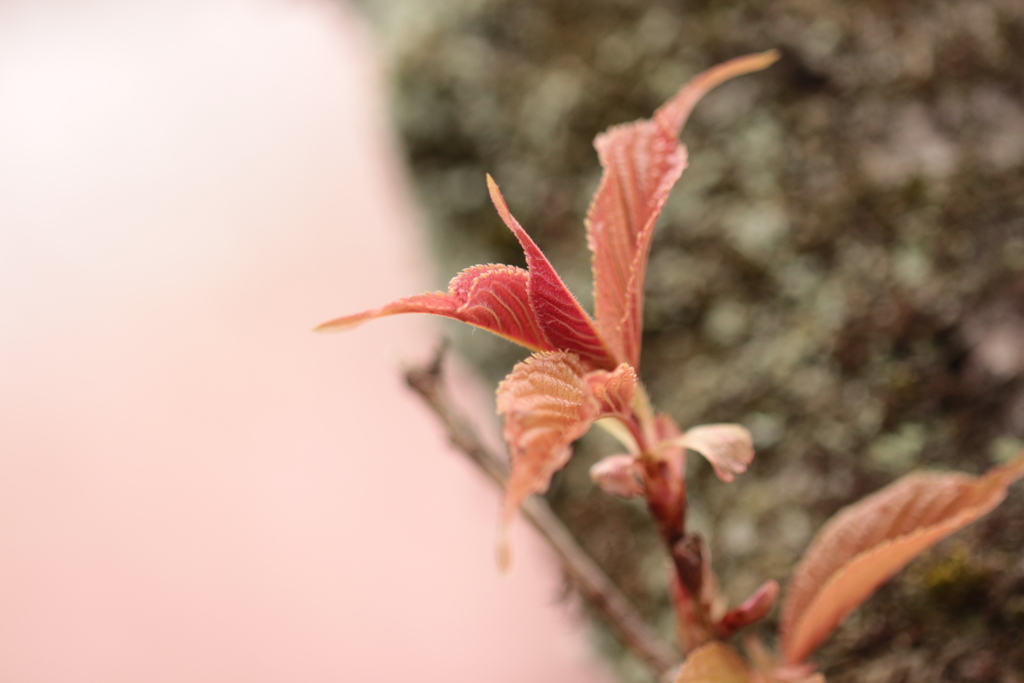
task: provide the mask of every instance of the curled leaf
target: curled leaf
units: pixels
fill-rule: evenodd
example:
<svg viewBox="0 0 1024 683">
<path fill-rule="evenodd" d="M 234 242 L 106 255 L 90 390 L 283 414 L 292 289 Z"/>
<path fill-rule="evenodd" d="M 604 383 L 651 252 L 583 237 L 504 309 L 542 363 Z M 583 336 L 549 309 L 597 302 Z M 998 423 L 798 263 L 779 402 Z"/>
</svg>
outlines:
<svg viewBox="0 0 1024 683">
<path fill-rule="evenodd" d="M 679 92 L 656 111 L 654 118 L 659 124 L 678 135 L 696 104 L 710 91 L 719 85 L 736 77 L 762 70 L 776 62 L 780 57 L 779 50 L 773 49 L 767 51 L 742 56 L 731 59 L 714 66 L 697 75 L 681 88 Z"/>
<path fill-rule="evenodd" d="M 614 369 L 618 363 L 609 350 L 590 317 L 574 297 L 543 253 L 512 215 L 494 180 L 488 174 L 487 183 L 491 198 L 501 218 L 518 239 L 525 253 L 530 275 L 528 290 L 530 305 L 549 348 L 572 351 L 591 368 Z"/>
<path fill-rule="evenodd" d="M 463 271 L 451 280 L 447 293 L 437 292 L 422 294 L 397 300 L 380 308 L 336 319 L 318 326 L 317 331 L 340 331 L 355 327 L 373 319 L 403 313 L 427 313 L 455 319 L 487 330 L 536 351 L 554 350 L 544 337 L 529 302 L 529 273 L 522 269 L 510 266 L 489 264 L 474 266 Z"/>
<path fill-rule="evenodd" d="M 502 517 L 502 532 L 527 496 L 546 491 L 553 475 L 566 464 L 571 454 L 570 444 L 585 433 L 600 412 L 599 404 L 591 393 L 586 378 L 586 370 L 579 358 L 573 354 L 564 352 L 546 352 L 536 354 L 515 366 L 512 371 L 500 384 L 497 391 L 497 411 L 505 417 L 503 435 L 510 448 L 511 470 L 505 494 Z M 503 564 L 507 564 L 505 539 L 502 543 Z"/>
<path fill-rule="evenodd" d="M 636 456 L 621 454 L 606 457 L 592 466 L 589 472 L 592 481 L 607 493 L 627 498 L 643 495 L 644 491 L 642 480 L 642 473 L 638 468 Z"/>
<path fill-rule="evenodd" d="M 748 668 L 740 656 L 730 647 L 720 642 L 711 642 L 692 651 L 686 658 L 674 683 L 750 683 L 751 679 Z"/>
<path fill-rule="evenodd" d="M 731 60 L 701 73 L 682 88 L 649 119 L 613 127 L 596 138 L 594 143 L 604 170 L 600 184 L 587 214 L 587 236 L 592 255 L 594 282 L 595 317 L 602 336 L 616 357 L 639 367 L 645 271 L 655 223 L 670 191 L 686 166 L 686 151 L 677 138 L 692 108 L 708 91 L 728 79 L 765 68 L 778 58 L 778 53 L 773 51 Z"/>
<path fill-rule="evenodd" d="M 850 612 L 923 550 L 989 512 L 1005 498 L 1007 487 L 1024 475 L 1024 456 L 1023 452 L 1012 464 L 992 469 L 980 478 L 958 473 L 914 472 L 839 512 L 817 535 L 795 571 L 783 606 L 780 625 L 782 653 L 786 663 L 795 664 L 805 660 Z"/>
<path fill-rule="evenodd" d="M 586 376 L 592 392 L 601 405 L 602 414 L 617 414 L 627 416 L 632 413 L 632 404 L 636 393 L 638 378 L 635 370 L 623 362 L 613 371 L 595 371 Z"/>
<path fill-rule="evenodd" d="M 686 432 L 676 441 L 677 445 L 698 452 L 710 462 L 716 474 L 722 481 L 729 482 L 733 481 L 736 475 L 744 473 L 754 457 L 753 441 L 749 430 L 739 424 L 713 424 L 694 427 Z"/>
</svg>

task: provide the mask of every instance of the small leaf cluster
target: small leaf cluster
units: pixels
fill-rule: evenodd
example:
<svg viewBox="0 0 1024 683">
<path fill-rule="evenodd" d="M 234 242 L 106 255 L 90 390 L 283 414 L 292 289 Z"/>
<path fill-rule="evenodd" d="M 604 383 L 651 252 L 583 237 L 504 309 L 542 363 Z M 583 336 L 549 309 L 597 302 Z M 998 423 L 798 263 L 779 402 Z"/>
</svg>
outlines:
<svg viewBox="0 0 1024 683">
<path fill-rule="evenodd" d="M 726 80 L 767 67 L 779 57 L 774 51 L 733 59 L 695 76 L 649 118 L 613 127 L 594 140 L 603 173 L 585 220 L 594 281 L 594 316 L 582 307 L 551 263 L 512 214 L 494 179 L 487 177 L 489 194 L 498 214 L 523 248 L 527 268 L 490 264 L 469 267 L 453 278 L 447 291 L 421 294 L 323 324 L 319 330 L 344 330 L 376 318 L 402 313 L 427 313 L 452 318 L 489 331 L 528 348 L 534 354 L 516 365 L 498 387 L 497 401 L 512 465 L 502 510 L 499 548 L 502 565 L 511 563 L 506 530 L 523 501 L 532 494 L 543 493 L 572 456 L 572 444 L 596 423 L 608 428 L 625 449 L 600 461 L 591 471 L 594 481 L 609 494 L 644 499 L 672 562 L 671 585 L 681 650 L 687 654 L 676 683 L 715 681 L 744 683 L 824 682 L 808 658 L 852 611 L 922 551 L 992 510 L 1004 499 L 1009 486 L 1024 475 L 1024 455 L 983 475 L 914 472 L 839 512 L 821 529 L 793 573 L 781 609 L 778 655 L 749 637 L 746 660 L 724 642 L 738 631 L 766 616 L 781 591 L 776 581 L 767 581 L 742 604 L 730 607 L 720 591 L 704 539 L 687 526 L 686 452 L 695 451 L 707 459 L 722 482 L 732 482 L 754 460 L 753 439 L 744 426 L 715 423 L 682 430 L 670 414 L 656 412 L 639 377 L 646 272 L 656 220 L 687 164 L 687 151 L 678 137 L 695 104 L 710 90 Z"/>
</svg>

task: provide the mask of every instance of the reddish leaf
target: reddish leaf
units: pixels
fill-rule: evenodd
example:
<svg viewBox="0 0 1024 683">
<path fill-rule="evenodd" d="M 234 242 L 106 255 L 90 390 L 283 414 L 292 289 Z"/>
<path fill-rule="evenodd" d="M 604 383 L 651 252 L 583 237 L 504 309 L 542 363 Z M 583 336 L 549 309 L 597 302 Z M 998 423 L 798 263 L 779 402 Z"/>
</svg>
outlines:
<svg viewBox="0 0 1024 683">
<path fill-rule="evenodd" d="M 613 371 L 596 371 L 589 374 L 587 380 L 593 394 L 600 404 L 602 414 L 619 414 L 627 417 L 632 414 L 632 405 L 635 395 L 638 382 L 638 378 L 635 370 L 624 362 Z"/>
<path fill-rule="evenodd" d="M 634 454 L 638 448 L 635 437 L 629 426 L 632 422 L 633 403 L 639 381 L 635 370 L 623 362 L 613 371 L 596 370 L 588 374 L 586 378 L 590 391 L 600 406 L 600 415 L 607 418 L 602 424 L 616 435 Z M 631 497 L 643 494 L 642 471 L 634 455 L 623 455 L 608 456 L 590 469 L 591 479 L 608 493 L 625 497 Z"/>
<path fill-rule="evenodd" d="M 612 128 L 595 139 L 595 146 L 605 172 L 587 215 L 588 242 L 593 255 L 595 314 L 602 334 L 617 356 L 635 366 L 639 364 L 642 317 L 642 286 L 654 224 L 670 192 L 686 165 L 686 152 L 675 137 L 653 121 L 645 120 Z"/>
<path fill-rule="evenodd" d="M 491 198 L 503 221 L 516 236 L 524 250 L 530 273 L 529 288 L 529 301 L 537 321 L 550 348 L 571 351 L 580 357 L 591 368 L 612 369 L 618 365 L 596 328 L 593 321 L 571 293 L 541 251 L 512 215 L 494 180 L 488 174 L 487 181 Z"/>
<path fill-rule="evenodd" d="M 780 56 L 779 50 L 772 50 L 733 58 L 708 69 L 693 78 L 656 112 L 654 118 L 668 130 L 673 131 L 678 136 L 694 107 L 706 93 L 723 83 L 736 77 L 762 70 L 776 62 Z"/>
<path fill-rule="evenodd" d="M 747 666 L 737 653 L 730 647 L 720 642 L 711 642 L 696 649 L 687 657 L 681 668 L 675 683 L 749 683 L 751 679 Z"/>
<path fill-rule="evenodd" d="M 380 308 L 336 319 L 318 327 L 317 331 L 337 331 L 349 329 L 376 318 L 403 313 L 427 313 L 452 318 L 485 329 L 536 351 L 553 349 L 542 334 L 529 302 L 530 273 L 519 268 L 502 265 L 478 265 L 464 270 L 451 280 L 447 294 L 439 292 L 422 294 L 398 300 Z"/>
<path fill-rule="evenodd" d="M 805 660 L 848 614 L 922 551 L 990 511 L 1004 499 L 1008 486 L 1024 475 L 1024 457 L 1023 453 L 1013 464 L 993 469 L 981 477 L 955 473 L 914 472 L 839 512 L 818 534 L 795 571 L 783 609 L 780 623 L 782 651 L 786 663 L 795 664 Z"/>
<path fill-rule="evenodd" d="M 614 355 L 635 367 L 639 367 L 644 282 L 648 256 L 655 222 L 672 188 L 686 166 L 686 151 L 678 140 L 683 124 L 697 101 L 713 87 L 733 77 L 765 68 L 777 59 L 778 53 L 773 51 L 731 60 L 699 74 L 657 111 L 652 119 L 613 127 L 594 140 L 604 174 L 587 215 L 588 243 L 592 251 L 594 283 L 595 313 L 599 330 Z"/>
<path fill-rule="evenodd" d="M 504 501 L 502 530 L 506 526 L 526 497 L 546 490 L 553 475 L 566 464 L 571 454 L 571 443 L 585 433 L 600 411 L 598 402 L 591 393 L 585 376 L 587 371 L 577 356 L 564 352 L 538 353 L 517 364 L 497 389 L 497 412 L 505 416 L 504 437 L 510 446 L 511 470 Z M 502 535 L 502 563 L 507 565 L 506 545 Z"/>
<path fill-rule="evenodd" d="M 744 473 L 754 456 L 752 437 L 745 427 L 735 424 L 714 424 L 695 427 L 687 431 L 676 441 L 677 445 L 698 452 L 711 463 L 717 476 L 724 482 L 734 481 L 735 475 Z"/>
<path fill-rule="evenodd" d="M 644 489 L 642 478 L 642 471 L 635 456 L 624 454 L 605 457 L 590 468 L 589 473 L 592 481 L 607 493 L 627 498 L 643 495 Z"/>
</svg>

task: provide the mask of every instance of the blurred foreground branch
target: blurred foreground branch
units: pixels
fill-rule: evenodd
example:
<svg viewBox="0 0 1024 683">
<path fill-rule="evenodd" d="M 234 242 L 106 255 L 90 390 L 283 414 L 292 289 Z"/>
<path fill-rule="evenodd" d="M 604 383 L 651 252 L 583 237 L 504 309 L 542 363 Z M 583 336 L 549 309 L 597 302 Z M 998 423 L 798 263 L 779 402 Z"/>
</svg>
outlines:
<svg viewBox="0 0 1024 683">
<path fill-rule="evenodd" d="M 652 631 L 621 592 L 574 538 L 542 498 L 532 497 L 522 507 L 523 514 L 548 542 L 563 564 L 563 568 L 584 598 L 600 613 L 617 638 L 651 669 L 663 681 L 672 681 L 678 660 L 673 650 Z M 504 488 L 508 475 L 506 462 L 484 446 L 470 422 L 454 405 L 449 398 L 442 374 L 444 350 L 442 345 L 432 361 L 425 365 L 408 369 L 405 373 L 405 381 L 427 404 L 443 423 L 452 444 L 466 455 L 499 487 Z"/>
</svg>

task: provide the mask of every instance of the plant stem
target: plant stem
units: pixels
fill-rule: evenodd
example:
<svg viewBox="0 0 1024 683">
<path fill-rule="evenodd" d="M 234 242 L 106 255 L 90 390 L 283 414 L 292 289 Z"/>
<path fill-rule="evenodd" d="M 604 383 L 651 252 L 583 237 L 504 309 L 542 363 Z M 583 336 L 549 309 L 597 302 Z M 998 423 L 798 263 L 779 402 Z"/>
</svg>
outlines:
<svg viewBox="0 0 1024 683">
<path fill-rule="evenodd" d="M 638 459 L 643 473 L 645 496 L 649 511 L 657 526 L 673 565 L 672 602 L 677 616 L 679 642 L 684 654 L 716 637 L 716 629 L 713 623 L 710 600 L 718 591 L 714 585 L 705 585 L 707 576 L 713 581 L 709 559 L 699 535 L 686 533 L 687 492 L 685 482 L 685 451 L 678 447 L 650 451 L 646 445 L 651 442 L 662 444 L 678 435 L 678 427 L 666 416 L 656 417 L 645 392 L 637 391 L 639 399 L 634 401 L 634 419 L 641 421 L 643 433 L 649 436 Z"/>
<path fill-rule="evenodd" d="M 587 602 L 595 608 L 619 640 L 654 672 L 661 681 L 672 681 L 678 666 L 678 658 L 672 648 L 654 633 L 627 599 L 560 521 L 543 499 L 534 496 L 522 506 L 523 516 L 536 528 L 558 556 L 565 572 Z M 444 425 L 452 445 L 469 457 L 494 483 L 503 488 L 508 476 L 507 463 L 484 446 L 470 422 L 451 402 L 442 375 L 442 363 L 444 352 L 443 346 L 431 362 L 421 367 L 410 368 L 405 373 L 405 381 L 428 405 Z"/>
</svg>

